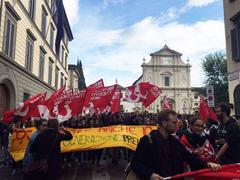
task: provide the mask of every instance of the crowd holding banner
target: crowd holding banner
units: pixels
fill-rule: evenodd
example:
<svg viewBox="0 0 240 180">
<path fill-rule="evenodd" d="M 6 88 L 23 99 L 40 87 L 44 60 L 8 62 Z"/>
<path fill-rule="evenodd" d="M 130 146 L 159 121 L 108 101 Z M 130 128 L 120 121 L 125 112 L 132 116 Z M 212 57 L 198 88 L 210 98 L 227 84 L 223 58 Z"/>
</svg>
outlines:
<svg viewBox="0 0 240 180">
<path fill-rule="evenodd" d="M 102 127 L 96 128 L 74 129 L 69 128 L 68 130 L 72 133 L 73 137 L 71 141 L 62 142 L 61 147 L 61 152 L 71 152 L 91 150 L 106 148 L 117 147 L 125 147 L 130 149 L 135 150 L 140 138 L 148 133 L 152 130 L 156 129 L 156 126 L 126 126 L 118 125 L 116 126 Z M 35 131 L 35 128 L 28 128 L 24 129 L 15 130 L 12 135 L 11 147 L 10 152 L 14 160 L 17 161 L 22 160 L 27 146 L 28 140 Z"/>
<path fill-rule="evenodd" d="M 4 113 L 3 121 L 10 124 L 14 121 L 16 128 L 6 128 L 4 137 L 8 137 L 9 133 L 12 133 L 11 146 L 11 155 L 15 163 L 23 158 L 28 142 L 28 140 L 35 131 L 34 125 L 26 125 L 34 122 L 29 119 L 56 119 L 63 126 L 68 127 L 68 131 L 72 134 L 73 138 L 68 141 L 61 142 L 62 157 L 64 161 L 71 162 L 72 156 L 80 161 L 84 159 L 91 160 L 93 163 L 97 157 L 97 164 L 102 156 L 109 154 L 109 149 L 113 149 L 111 153 L 112 163 L 117 163 L 117 154 L 125 154 L 129 160 L 141 137 L 147 134 L 152 130 L 157 129 L 155 125 L 158 123 L 158 114 L 152 114 L 147 112 L 139 113 L 120 113 L 120 101 L 122 97 L 121 91 L 116 84 L 112 86 L 105 86 L 102 79 L 84 89 L 78 92 L 74 92 L 71 90 L 67 90 L 63 87 L 56 91 L 46 100 L 46 93 L 40 93 L 24 102 L 20 104 L 17 108 Z M 201 96 L 199 111 L 199 117 L 191 118 L 192 115 L 188 116 L 184 116 L 178 115 L 178 127 L 175 135 L 181 142 L 189 152 L 198 154 L 201 159 L 214 162 L 219 160 L 223 154 L 216 154 L 220 148 L 215 142 L 224 138 L 224 127 L 221 126 L 223 122 L 217 121 L 223 117 L 216 115 L 211 108 L 209 108 L 204 98 Z M 141 102 L 146 109 L 162 92 L 159 87 L 149 83 L 142 82 L 126 88 L 126 101 L 134 103 Z M 226 144 L 220 144 L 224 146 L 223 155 L 236 141 L 227 140 Z M 162 104 L 163 109 L 171 109 L 172 107 L 166 96 Z M 201 179 L 208 177 L 207 175 L 201 176 L 189 173 L 180 176 L 194 176 Z M 240 170 L 239 166 L 235 165 L 232 169 Z M 234 170 L 231 175 L 238 178 Z M 6 162 L 10 162 L 8 156 L 6 156 Z M 204 130 L 204 124 L 206 124 L 206 129 Z M 236 121 L 231 118 L 231 122 Z M 168 178 L 177 178 L 178 176 Z M 16 121 L 16 117 L 20 118 Z M 206 135 L 202 136 L 203 132 Z M 25 128 L 23 129 L 23 123 Z M 121 149 L 115 149 L 117 147 Z M 126 148 L 132 151 L 126 150 Z"/>
</svg>

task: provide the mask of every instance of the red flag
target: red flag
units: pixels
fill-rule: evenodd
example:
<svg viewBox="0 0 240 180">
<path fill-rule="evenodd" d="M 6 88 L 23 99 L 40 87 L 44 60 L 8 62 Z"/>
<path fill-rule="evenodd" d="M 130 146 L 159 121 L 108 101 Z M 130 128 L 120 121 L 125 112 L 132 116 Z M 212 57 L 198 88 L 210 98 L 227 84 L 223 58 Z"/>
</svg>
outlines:
<svg viewBox="0 0 240 180">
<path fill-rule="evenodd" d="M 202 146 L 201 146 L 203 150 L 201 154 L 199 156 L 201 159 L 209 162 L 216 162 L 215 159 L 216 159 L 215 152 L 215 151 L 209 140 L 207 139 Z M 185 134 L 180 138 L 180 141 L 185 147 L 188 151 L 192 153 L 195 149 L 189 142 Z"/>
<path fill-rule="evenodd" d="M 100 108 L 99 107 L 99 111 L 100 113 L 104 113 L 106 114 L 110 112 L 115 113 L 120 112 L 120 101 L 122 96 L 121 91 L 120 89 L 116 89 L 112 98 L 112 99 L 108 105 L 104 107 Z"/>
<path fill-rule="evenodd" d="M 205 122 L 207 119 L 211 119 L 217 121 L 217 117 L 216 115 L 212 110 L 207 104 L 204 98 L 202 96 L 200 99 L 199 111 L 199 115 L 200 119 L 204 120 Z"/>
<path fill-rule="evenodd" d="M 207 120 L 208 113 L 207 106 L 207 105 L 203 97 L 200 97 L 199 111 L 199 115 L 200 119 Z"/>
<path fill-rule="evenodd" d="M 87 90 L 84 90 L 80 91 L 74 94 L 73 96 L 73 100 L 69 105 L 69 106 L 72 111 L 72 115 L 75 116 L 82 112 L 84 102 L 86 91 Z"/>
<path fill-rule="evenodd" d="M 146 99 L 147 95 L 146 91 L 143 95 L 143 88 L 140 87 L 141 83 L 137 83 L 136 85 L 127 87 L 126 90 L 125 96 L 127 101 L 130 102 L 135 103 L 142 102 L 142 99 Z"/>
<path fill-rule="evenodd" d="M 165 96 L 163 101 L 162 104 L 162 109 L 166 110 L 167 109 L 172 109 L 172 107 L 168 100 L 166 96 Z"/>
<path fill-rule="evenodd" d="M 147 98 L 145 99 L 143 99 L 142 103 L 145 108 L 146 108 L 153 102 L 154 102 L 157 97 L 159 97 L 162 92 L 160 88 L 158 86 L 148 83 L 143 83 L 144 87 L 145 85 L 144 90 L 145 88 L 147 93 L 148 92 Z"/>
<path fill-rule="evenodd" d="M 84 108 L 82 108 L 86 111 L 88 109 L 94 113 L 95 112 L 97 112 L 97 108 L 101 108 L 107 106 L 110 102 L 117 86 L 115 85 L 111 86 L 98 88 L 88 88 L 86 94 L 84 102 Z"/>
<path fill-rule="evenodd" d="M 74 99 L 73 92 L 72 90 L 67 90 L 65 91 L 58 97 L 53 109 L 53 111 L 56 115 L 59 122 L 60 123 L 65 121 L 71 118 L 72 116 L 72 111 L 69 105 L 73 100 Z"/>
<path fill-rule="evenodd" d="M 7 123 L 11 123 L 12 122 L 14 117 L 14 113 L 16 112 L 16 109 L 14 109 L 9 111 L 8 111 L 3 114 L 3 121 Z"/>
<path fill-rule="evenodd" d="M 186 172 L 188 173 L 179 174 L 171 177 L 163 178 L 166 179 L 177 179 L 185 177 L 190 177 L 194 179 L 195 180 L 227 180 L 240 179 L 240 164 L 231 164 L 227 165 L 223 165 L 219 171 L 215 172 L 214 172 L 209 169 L 204 169 L 192 172 Z"/>
<path fill-rule="evenodd" d="M 112 98 L 112 100 L 110 104 L 111 104 L 111 112 L 114 113 L 120 112 L 120 102 L 122 95 L 120 90 L 115 90 L 114 94 Z"/>
<path fill-rule="evenodd" d="M 89 93 L 92 93 L 88 90 L 92 89 L 96 89 L 105 87 L 104 86 L 104 84 L 103 79 L 101 79 L 96 82 L 92 84 L 87 87 L 87 91 L 86 91 L 85 95 L 89 95 Z M 95 113 L 101 112 L 100 108 L 101 109 L 103 110 L 105 107 L 103 107 L 99 108 L 101 107 L 96 108 L 92 107 L 94 106 L 93 104 L 89 102 L 89 105 L 87 106 L 83 106 L 83 111 L 85 112 L 89 111 L 89 115 L 90 113 L 91 115 Z"/>
<path fill-rule="evenodd" d="M 29 103 L 29 111 L 28 115 L 23 119 L 26 119 L 32 117 L 40 117 L 39 112 L 37 106 L 37 105 L 41 104 L 45 102 L 46 94 L 48 93 L 41 93 L 37 95 L 36 95 L 34 99 L 34 97 L 26 101 L 26 103 Z"/>
<path fill-rule="evenodd" d="M 209 107 L 208 106 L 208 110 L 209 116 L 208 114 L 209 119 L 211 119 L 215 121 L 219 121 L 217 119 L 216 113 Z"/>
<path fill-rule="evenodd" d="M 53 93 L 50 97 L 50 98 L 45 101 L 44 105 L 45 105 L 47 106 L 49 110 L 52 110 L 53 109 L 55 104 L 57 103 L 58 99 L 61 100 L 60 97 L 64 92 L 65 88 L 65 86 L 62 86 L 62 87 Z"/>
<path fill-rule="evenodd" d="M 137 103 L 138 102 L 142 102 L 145 108 L 149 106 L 161 93 L 161 89 L 155 85 L 149 83 L 141 82 L 133 86 L 127 87 L 126 90 L 125 97 L 126 95 L 126 100 L 129 102 Z"/>
<path fill-rule="evenodd" d="M 88 86 L 88 88 L 99 88 L 104 87 L 104 84 L 103 79 L 101 79 L 96 82 Z"/>
<path fill-rule="evenodd" d="M 22 120 L 26 120 L 27 118 L 34 117 L 38 117 L 37 105 L 43 103 L 45 101 L 46 93 L 40 93 L 35 96 L 34 96 L 27 100 L 23 103 L 20 103 L 20 104 L 17 108 L 4 113 L 3 120 L 3 121 L 8 123 L 12 122 L 15 115 L 21 116 L 22 118 Z"/>
<path fill-rule="evenodd" d="M 39 106 L 39 111 L 43 112 L 42 113 L 42 118 L 48 119 L 52 119 L 56 118 L 61 123 L 68 120 L 69 119 L 74 115 L 79 115 L 77 114 L 81 113 L 84 100 L 85 92 L 86 90 L 73 94 L 73 92 L 72 90 L 68 90 L 64 91 L 64 88 L 63 88 L 54 93 L 49 99 L 50 99 L 50 102 L 54 102 L 55 103 L 51 103 L 50 106 Z M 52 106 L 53 104 L 53 108 Z"/>
<path fill-rule="evenodd" d="M 63 95 L 65 89 L 65 85 L 58 90 L 53 93 L 50 97 L 49 99 L 48 99 L 43 103 L 37 106 L 38 108 L 40 117 L 44 119 L 52 119 L 57 118 L 58 113 L 58 109 L 56 105 L 58 105 L 61 101 L 62 100 L 61 96 Z"/>
</svg>

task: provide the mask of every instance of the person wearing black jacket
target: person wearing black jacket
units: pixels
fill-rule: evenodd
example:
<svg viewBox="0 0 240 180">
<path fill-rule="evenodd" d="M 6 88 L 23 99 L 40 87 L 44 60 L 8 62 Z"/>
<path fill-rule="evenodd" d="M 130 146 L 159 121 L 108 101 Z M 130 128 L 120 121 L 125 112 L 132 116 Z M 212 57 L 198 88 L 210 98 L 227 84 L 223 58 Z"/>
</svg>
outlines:
<svg viewBox="0 0 240 180">
<path fill-rule="evenodd" d="M 235 119 L 234 119 L 230 116 L 231 110 L 229 103 L 222 103 L 217 106 L 216 110 L 216 114 L 221 124 L 219 129 L 220 133 L 219 135 L 223 139 L 216 140 L 216 144 L 220 144 L 223 145 L 219 151 L 217 155 L 217 159 L 221 164 L 225 164 L 240 163 L 240 128 Z"/>
<path fill-rule="evenodd" d="M 13 128 L 8 124 L 7 124 L 2 121 L 0 121 L 0 139 L 1 143 L 0 148 L 3 148 L 3 161 L 1 165 L 2 166 L 8 167 L 10 164 L 10 158 L 11 160 L 9 153 L 9 134 L 13 132 Z"/>
<path fill-rule="evenodd" d="M 46 176 L 43 174 L 38 174 L 36 178 L 35 176 L 34 179 L 41 179 L 45 176 L 47 180 L 57 180 L 60 175 L 61 165 L 61 155 L 60 157 L 61 150 L 60 145 L 61 141 L 67 140 L 71 140 L 73 138 L 72 134 L 63 127 L 59 127 L 59 125 L 58 120 L 54 119 L 48 121 L 48 129 L 38 135 L 30 149 L 30 153 L 32 153 L 35 161 L 40 160 L 44 158 L 48 158 L 48 170 Z"/>
<path fill-rule="evenodd" d="M 187 151 L 183 145 L 172 135 L 176 131 L 177 127 L 177 123 L 176 112 L 171 110 L 165 110 L 160 113 L 158 117 L 159 129 L 151 132 L 149 135 L 142 137 L 133 156 L 131 163 L 132 169 L 140 179 L 147 180 L 163 180 L 163 177 L 167 177 L 182 173 L 184 172 L 184 162 L 190 165 L 191 169 L 195 170 L 208 167 L 214 170 L 220 170 L 220 165 L 212 163 L 208 163 L 200 159 L 195 155 Z"/>
</svg>

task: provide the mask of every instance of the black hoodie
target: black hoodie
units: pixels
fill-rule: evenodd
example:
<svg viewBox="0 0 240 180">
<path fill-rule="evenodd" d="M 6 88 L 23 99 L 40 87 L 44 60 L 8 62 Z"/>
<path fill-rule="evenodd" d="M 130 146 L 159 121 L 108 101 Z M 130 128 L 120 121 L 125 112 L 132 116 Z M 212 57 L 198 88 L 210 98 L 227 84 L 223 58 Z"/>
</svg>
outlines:
<svg viewBox="0 0 240 180">
<path fill-rule="evenodd" d="M 167 140 L 162 137 L 159 131 L 154 131 L 150 132 L 151 142 L 149 141 L 149 137 L 147 136 L 142 137 L 133 156 L 131 164 L 133 170 L 141 179 L 145 180 L 149 180 L 152 174 L 156 173 L 163 177 L 167 177 L 182 173 L 184 172 L 184 162 L 190 165 L 191 169 L 195 170 L 207 167 L 207 163 L 199 159 L 196 155 L 192 154 L 186 150 L 184 146 L 173 136 L 171 134 Z"/>
</svg>

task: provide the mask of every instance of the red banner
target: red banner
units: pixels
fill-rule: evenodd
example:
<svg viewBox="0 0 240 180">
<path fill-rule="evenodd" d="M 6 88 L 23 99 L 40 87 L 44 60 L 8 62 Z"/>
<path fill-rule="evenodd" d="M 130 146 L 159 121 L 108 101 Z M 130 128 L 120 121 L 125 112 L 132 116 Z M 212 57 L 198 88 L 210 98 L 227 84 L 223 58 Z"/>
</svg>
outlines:
<svg viewBox="0 0 240 180">
<path fill-rule="evenodd" d="M 88 86 L 88 88 L 99 88 L 104 87 L 104 84 L 103 79 L 101 79 L 96 82 Z"/>
<path fill-rule="evenodd" d="M 84 110 L 88 110 L 93 111 L 90 113 L 93 113 L 98 112 L 97 108 L 100 108 L 105 107 L 109 104 L 112 99 L 114 93 L 117 86 L 115 85 L 111 86 L 98 88 L 88 88 L 86 94 L 84 104 Z"/>
<path fill-rule="evenodd" d="M 4 113 L 3 120 L 4 121 L 8 123 L 12 122 L 15 115 L 16 116 L 21 116 L 22 118 L 22 120 L 26 120 L 28 118 L 32 117 L 39 116 L 38 110 L 37 109 L 37 105 L 43 103 L 45 101 L 46 93 L 41 93 L 34 96 L 27 100 L 23 103 L 20 103 L 19 107 L 17 107 L 17 108 Z"/>
<path fill-rule="evenodd" d="M 57 100 L 62 98 L 60 98 L 64 92 L 65 88 L 64 86 L 62 87 L 53 93 L 50 97 L 50 98 L 45 101 L 44 105 L 45 105 L 47 106 L 49 110 L 52 110 L 57 102 L 59 101 Z"/>
<path fill-rule="evenodd" d="M 51 95 L 49 99 L 45 100 L 46 94 L 41 93 L 31 98 L 22 104 L 18 108 L 4 113 L 4 118 L 3 118 L 5 122 L 11 122 L 14 115 L 20 115 L 25 119 L 31 117 L 39 117 L 43 119 L 57 119 L 61 122 L 65 121 L 69 119 L 73 116 L 77 115 L 83 111 L 87 111 L 92 112 L 90 114 L 102 112 L 105 113 L 111 112 L 115 113 L 120 111 L 121 90 L 116 90 L 117 85 L 105 87 L 102 78 L 95 83 L 90 85 L 87 89 L 74 94 L 73 94 L 72 90 L 65 90 L 65 85 Z M 161 93 L 160 88 L 154 85 L 147 83 L 142 82 L 132 86 L 128 87 L 126 91 L 126 97 L 129 102 L 141 102 L 147 108 Z"/>
<path fill-rule="evenodd" d="M 228 165 L 224 165 L 222 166 L 220 171 L 214 172 L 209 169 L 204 169 L 192 172 L 185 173 L 177 175 L 171 177 L 165 178 L 163 179 L 176 179 L 180 178 L 189 177 L 193 178 L 193 180 L 239 180 L 240 178 L 240 165 L 238 164 L 232 164 Z"/>
<path fill-rule="evenodd" d="M 29 104 L 29 112 L 27 116 L 26 115 L 25 119 L 33 117 L 39 117 L 39 112 L 37 106 L 38 105 L 42 103 L 44 103 L 46 97 L 46 93 L 41 93 L 32 98 L 26 101 L 26 104 Z"/>
<path fill-rule="evenodd" d="M 75 116 L 81 113 L 82 113 L 84 101 L 86 92 L 86 90 L 81 90 L 83 91 L 80 91 L 74 94 L 73 97 L 74 97 L 72 102 L 69 105 L 70 109 L 72 110 L 72 115 Z"/>
<path fill-rule="evenodd" d="M 110 102 L 111 108 L 111 112 L 114 113 L 120 112 L 120 102 L 122 95 L 120 90 L 115 90 L 115 92 L 112 98 L 112 101 Z"/>
<path fill-rule="evenodd" d="M 116 89 L 112 98 L 112 99 L 108 105 L 104 107 L 100 108 L 99 108 L 97 113 L 101 113 L 108 114 L 110 112 L 115 113 L 120 112 L 120 101 L 122 96 L 120 95 L 122 95 L 120 90 L 118 89 Z"/>
<path fill-rule="evenodd" d="M 126 90 L 126 100 L 129 102 L 135 103 L 142 102 L 145 108 L 149 106 L 161 93 L 161 89 L 155 85 L 148 83 L 142 82 L 140 83 L 135 84 L 137 85 L 127 87 Z"/>
<path fill-rule="evenodd" d="M 159 97 L 162 92 L 161 90 L 158 86 L 148 83 L 142 83 L 144 88 L 145 89 L 147 89 L 144 91 L 148 92 L 147 98 L 142 101 L 142 103 L 145 108 L 149 106 L 152 102 L 154 102 L 157 97 Z"/>
<path fill-rule="evenodd" d="M 199 113 L 200 119 L 204 120 L 205 122 L 207 119 L 211 119 L 217 121 L 217 117 L 216 115 L 212 110 L 207 104 L 204 98 L 202 97 L 200 98 Z"/>
<path fill-rule="evenodd" d="M 49 99 L 48 99 L 43 103 L 37 106 L 39 111 L 39 114 L 42 119 L 52 119 L 57 118 L 58 112 L 57 106 L 63 98 L 62 99 L 62 95 L 64 94 L 65 87 L 63 86 L 58 90 L 53 93 Z"/>
</svg>

